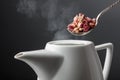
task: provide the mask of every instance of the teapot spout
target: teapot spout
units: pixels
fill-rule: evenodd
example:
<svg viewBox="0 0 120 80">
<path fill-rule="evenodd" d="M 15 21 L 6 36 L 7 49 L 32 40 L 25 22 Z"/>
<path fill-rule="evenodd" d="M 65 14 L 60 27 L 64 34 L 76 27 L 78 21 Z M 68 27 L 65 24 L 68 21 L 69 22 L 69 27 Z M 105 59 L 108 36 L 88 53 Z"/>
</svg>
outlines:
<svg viewBox="0 0 120 80">
<path fill-rule="evenodd" d="M 51 52 L 52 51 L 42 50 L 35 50 L 37 51 L 33 51 L 21 52 L 19 53 L 14 56 L 15 59 L 20 60 L 26 63 L 34 70 L 38 77 L 38 80 L 48 80 L 52 79 L 59 69 L 63 61 L 63 56 L 57 53 Z"/>
<path fill-rule="evenodd" d="M 21 52 L 17 54 L 13 57 L 16 59 L 19 59 L 22 55 L 23 57 L 23 53 Z"/>
</svg>

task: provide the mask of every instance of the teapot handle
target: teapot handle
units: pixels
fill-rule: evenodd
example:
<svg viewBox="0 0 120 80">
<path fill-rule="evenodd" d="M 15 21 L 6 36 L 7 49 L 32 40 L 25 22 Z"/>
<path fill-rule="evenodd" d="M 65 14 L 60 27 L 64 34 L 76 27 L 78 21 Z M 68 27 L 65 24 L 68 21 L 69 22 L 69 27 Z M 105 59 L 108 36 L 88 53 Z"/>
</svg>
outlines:
<svg viewBox="0 0 120 80">
<path fill-rule="evenodd" d="M 103 44 L 95 46 L 95 49 L 98 50 L 106 49 L 106 54 L 105 61 L 103 69 L 103 76 L 104 80 L 107 80 L 109 73 L 112 60 L 113 54 L 113 44 L 111 43 L 106 43 L 104 44 Z"/>
</svg>

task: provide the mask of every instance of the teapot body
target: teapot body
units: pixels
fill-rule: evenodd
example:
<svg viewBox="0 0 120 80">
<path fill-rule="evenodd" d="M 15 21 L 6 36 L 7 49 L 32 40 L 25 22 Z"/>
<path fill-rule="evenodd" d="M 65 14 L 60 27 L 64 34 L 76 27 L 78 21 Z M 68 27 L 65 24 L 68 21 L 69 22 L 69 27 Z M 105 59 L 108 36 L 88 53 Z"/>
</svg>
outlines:
<svg viewBox="0 0 120 80">
<path fill-rule="evenodd" d="M 53 77 L 53 80 L 103 80 L 103 77 L 101 64 L 97 53 L 95 49 L 95 47 L 93 43 L 88 41 L 72 40 L 61 40 L 63 41 L 59 40 L 61 41 L 53 41 L 49 43 L 48 42 L 45 48 L 46 50 L 54 52 L 57 54 L 62 54 L 64 58 L 63 62 L 61 66 L 56 75 L 56 76 Z"/>
</svg>

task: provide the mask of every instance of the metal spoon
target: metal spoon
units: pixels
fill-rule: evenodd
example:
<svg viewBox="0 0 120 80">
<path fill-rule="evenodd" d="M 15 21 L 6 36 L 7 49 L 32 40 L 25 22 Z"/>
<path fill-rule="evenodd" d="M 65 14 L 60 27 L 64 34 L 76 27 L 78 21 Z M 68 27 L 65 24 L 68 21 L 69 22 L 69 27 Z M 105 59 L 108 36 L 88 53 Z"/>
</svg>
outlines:
<svg viewBox="0 0 120 80">
<path fill-rule="evenodd" d="M 117 4 L 120 2 L 120 0 L 118 0 L 106 8 L 101 11 L 97 16 L 96 18 L 96 22 L 95 26 L 97 26 L 99 19 L 103 14 L 112 8 Z M 81 36 L 86 35 L 92 31 L 93 29 L 88 30 L 90 31 L 84 32 L 75 33 L 71 32 L 68 28 L 68 31 L 73 35 L 77 36 Z"/>
</svg>

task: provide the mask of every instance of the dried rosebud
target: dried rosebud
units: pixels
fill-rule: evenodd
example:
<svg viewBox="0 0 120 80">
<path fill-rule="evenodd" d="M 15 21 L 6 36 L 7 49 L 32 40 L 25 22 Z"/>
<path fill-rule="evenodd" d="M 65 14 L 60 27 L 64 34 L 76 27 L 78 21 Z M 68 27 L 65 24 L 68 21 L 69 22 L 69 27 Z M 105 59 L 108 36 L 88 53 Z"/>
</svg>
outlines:
<svg viewBox="0 0 120 80">
<path fill-rule="evenodd" d="M 85 18 L 88 22 L 91 21 L 91 18 L 87 17 Z"/>
<path fill-rule="evenodd" d="M 76 15 L 73 20 L 74 21 L 76 21 L 74 22 L 78 21 L 78 15 Z"/>
<path fill-rule="evenodd" d="M 82 23 L 78 23 L 77 26 L 80 27 L 82 26 Z"/>
<path fill-rule="evenodd" d="M 69 24 L 68 26 L 68 30 L 73 31 L 73 30 L 75 26 L 73 24 Z"/>
<path fill-rule="evenodd" d="M 90 21 L 89 26 L 91 26 L 93 28 L 95 25 L 95 23 L 91 22 Z"/>
<path fill-rule="evenodd" d="M 85 19 L 83 19 L 82 24 L 88 24 L 88 21 Z"/>
<path fill-rule="evenodd" d="M 83 32 L 83 28 L 79 28 L 79 32 Z"/>
<path fill-rule="evenodd" d="M 96 22 L 95 20 L 91 20 L 90 22 L 89 20 L 89 25 L 92 29 L 93 27 L 94 29 Z"/>
<path fill-rule="evenodd" d="M 86 24 L 84 24 L 83 27 L 83 31 L 86 32 L 90 30 L 90 26 Z"/>
</svg>

